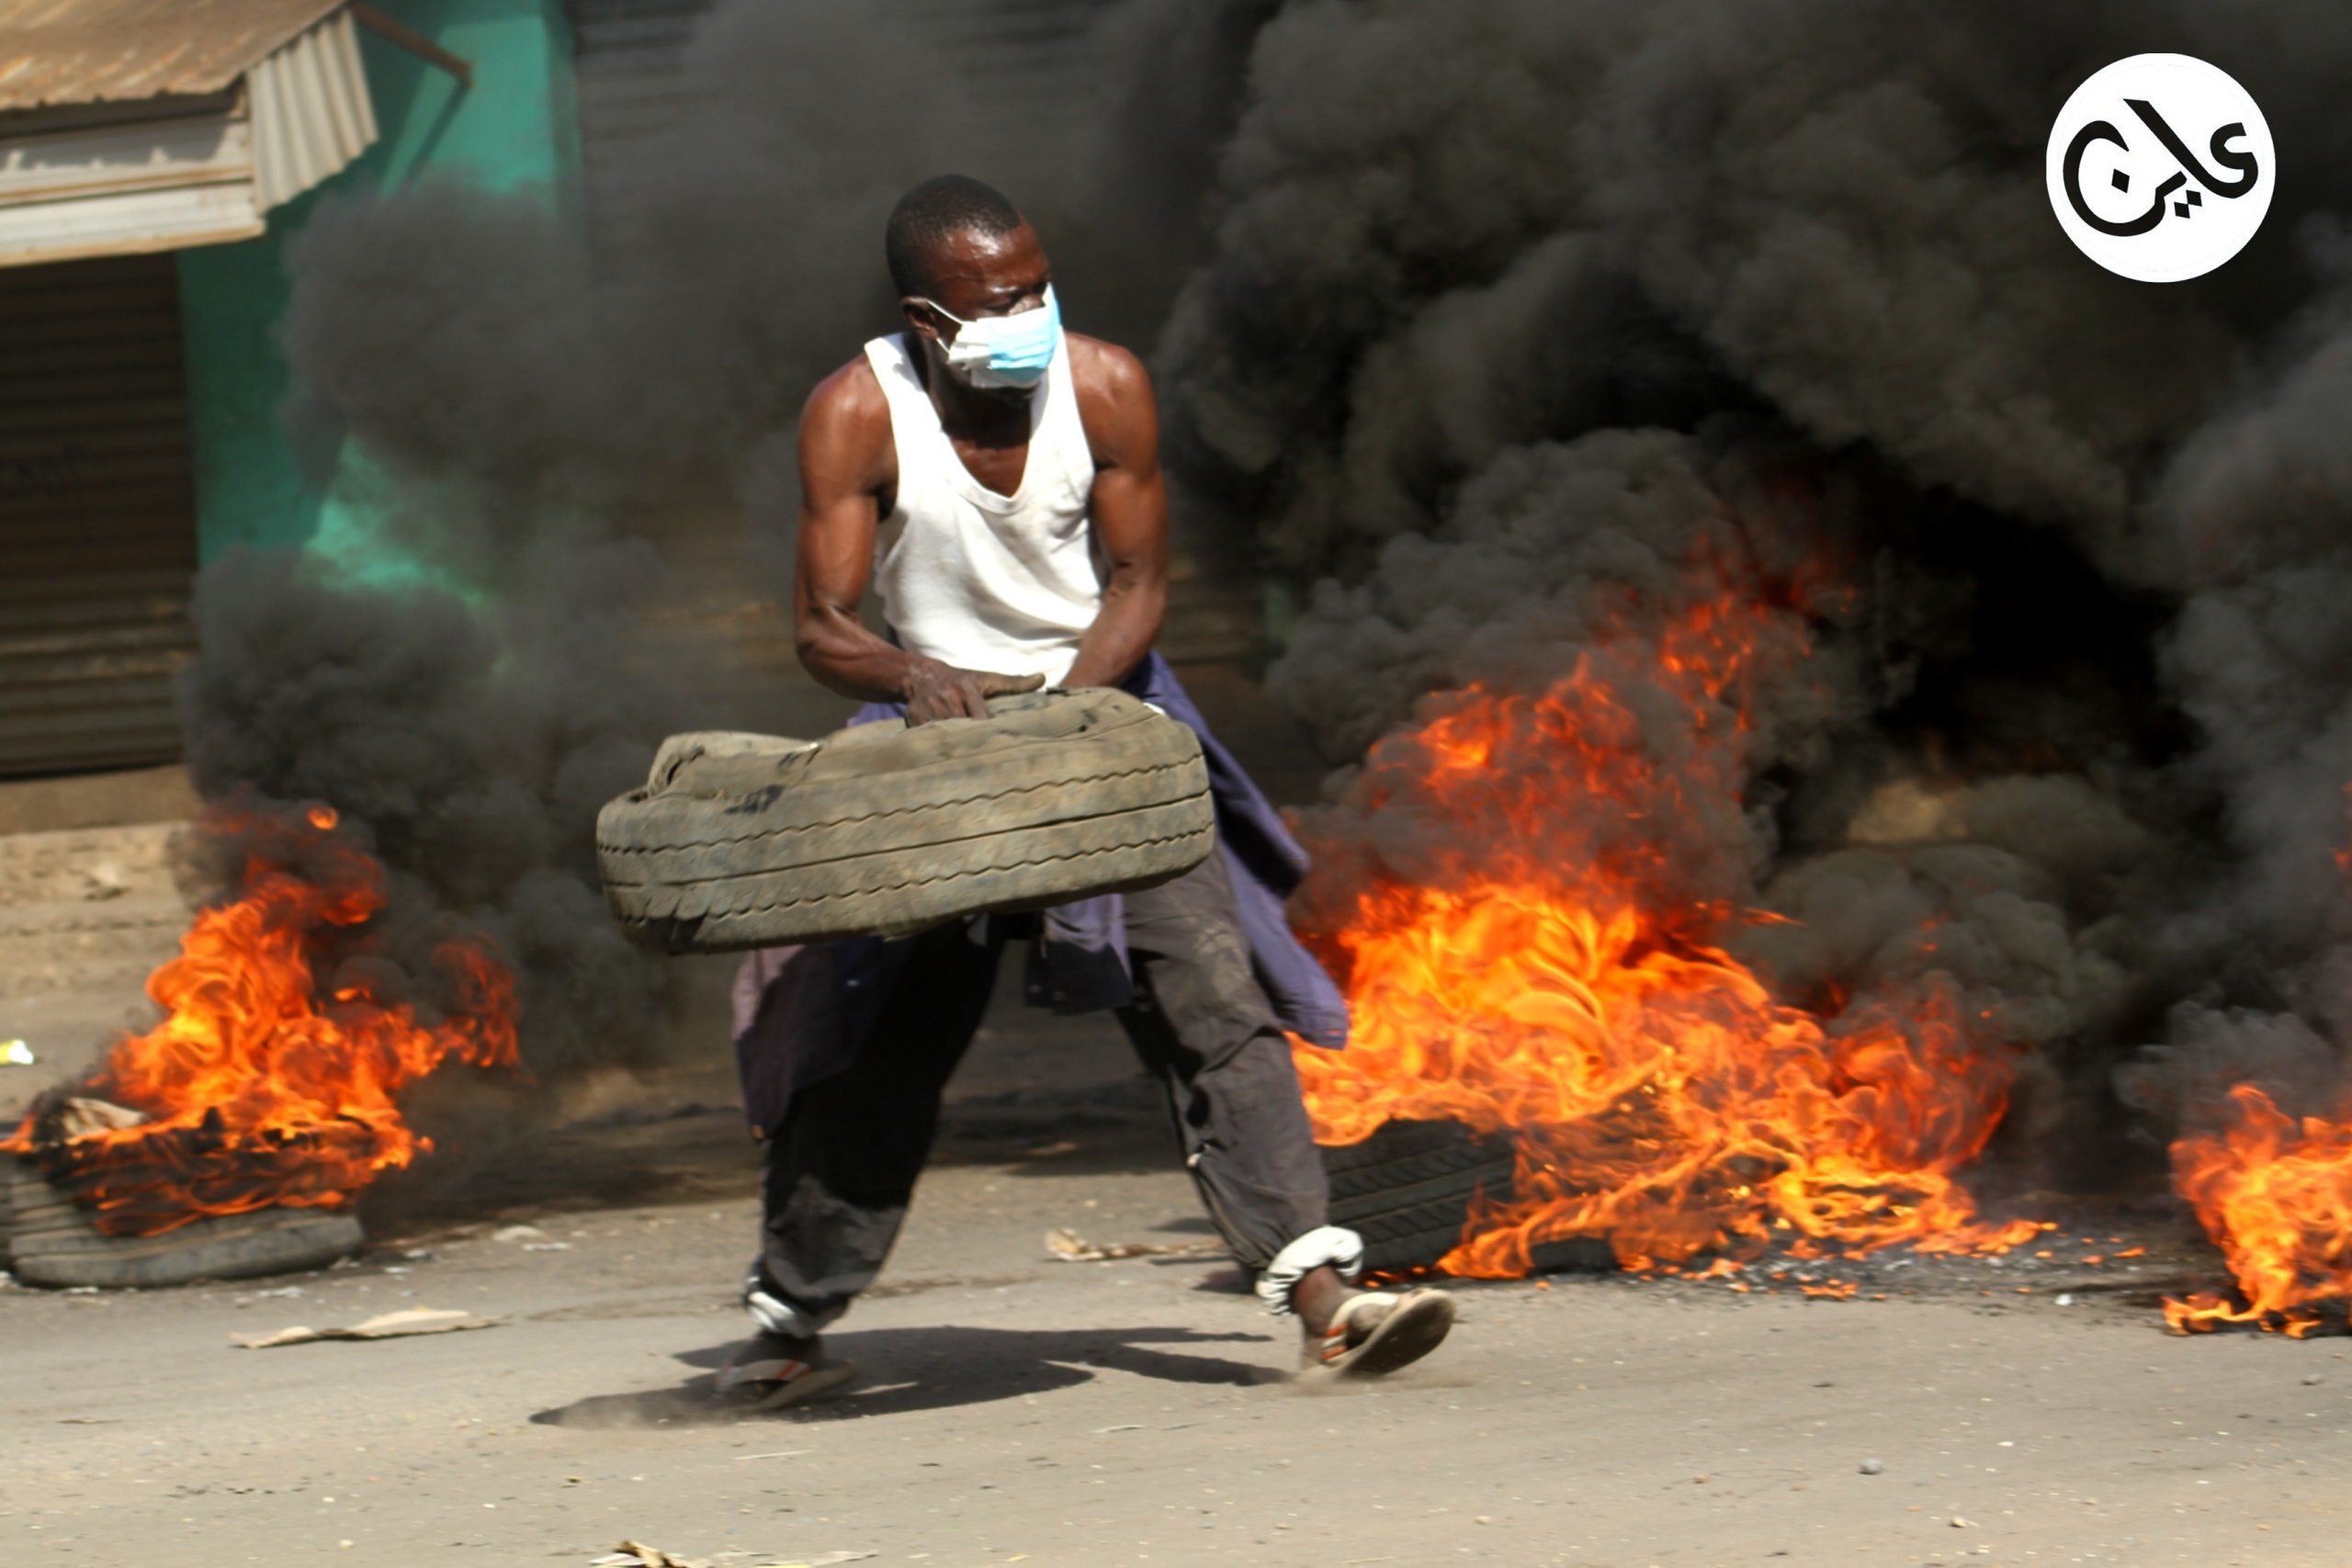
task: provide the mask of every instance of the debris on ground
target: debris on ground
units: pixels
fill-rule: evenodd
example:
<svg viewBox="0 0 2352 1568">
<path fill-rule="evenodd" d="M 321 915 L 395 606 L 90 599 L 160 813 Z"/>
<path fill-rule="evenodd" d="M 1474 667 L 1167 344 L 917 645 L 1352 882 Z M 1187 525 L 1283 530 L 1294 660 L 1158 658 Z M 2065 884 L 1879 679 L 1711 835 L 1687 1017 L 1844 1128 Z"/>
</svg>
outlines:
<svg viewBox="0 0 2352 1568">
<path fill-rule="evenodd" d="M 275 1299 L 293 1299 L 302 1297 L 305 1292 L 300 1284 L 256 1291 L 238 1295 L 234 1299 L 234 1304 L 241 1306 L 248 1305 L 254 1301 Z"/>
<path fill-rule="evenodd" d="M 1170 1243 L 1091 1243 L 1067 1227 L 1057 1227 L 1046 1234 L 1045 1245 L 1047 1255 L 1064 1262 L 1092 1262 L 1159 1256 L 1210 1256 L 1223 1251 L 1221 1243 L 1208 1238 Z"/>
<path fill-rule="evenodd" d="M 30 1142 L 39 1148 L 74 1141 L 97 1132 L 127 1130 L 145 1123 L 151 1119 L 143 1112 L 93 1097 L 65 1095 L 47 1100 L 36 1106 L 30 1129 Z"/>
<path fill-rule="evenodd" d="M 34 1066 L 38 1058 L 26 1041 L 19 1039 L 14 1039 L 0 1043 L 0 1066 Z"/>
<path fill-rule="evenodd" d="M 874 1558 L 878 1553 L 868 1551 L 842 1551 L 809 1557 L 726 1551 L 708 1558 L 691 1558 L 675 1555 L 662 1549 L 632 1540 L 622 1540 L 613 1553 L 594 1560 L 590 1568 L 832 1568 L 836 1565 Z"/>
<path fill-rule="evenodd" d="M 547 1232 L 537 1226 L 526 1224 L 514 1224 L 490 1233 L 489 1240 L 510 1245 L 520 1244 L 521 1250 L 527 1252 L 540 1252 L 571 1250 L 571 1242 L 551 1239 Z"/>
<path fill-rule="evenodd" d="M 330 1267 L 358 1250 L 366 1239 L 357 1218 L 344 1210 L 271 1208 L 206 1217 L 149 1235 L 111 1235 L 100 1232 L 91 1211 L 22 1160 L 0 1156 L 0 1252 L 9 1256 L 12 1273 L 24 1285 L 57 1289 L 144 1289 L 187 1283 L 198 1280 L 233 1280 Z M 105 1102 L 79 1101 L 98 1108 Z"/>
<path fill-rule="evenodd" d="M 410 1308 L 376 1316 L 353 1325 L 316 1328 L 301 1325 L 287 1327 L 265 1335 L 232 1336 L 233 1342 L 243 1348 L 266 1348 L 326 1340 L 373 1340 L 440 1334 L 494 1327 L 507 1321 L 502 1317 L 487 1317 L 455 1309 Z"/>
</svg>

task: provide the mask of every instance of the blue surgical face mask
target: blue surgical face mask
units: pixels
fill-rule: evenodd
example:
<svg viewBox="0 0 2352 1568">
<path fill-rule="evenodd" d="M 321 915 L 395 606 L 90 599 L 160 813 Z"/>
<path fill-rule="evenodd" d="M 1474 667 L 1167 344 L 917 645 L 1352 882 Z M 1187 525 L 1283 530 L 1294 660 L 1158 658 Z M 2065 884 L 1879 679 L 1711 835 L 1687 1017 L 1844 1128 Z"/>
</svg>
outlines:
<svg viewBox="0 0 2352 1568">
<path fill-rule="evenodd" d="M 955 341 L 940 344 L 948 366 L 960 378 L 975 388 L 1029 389 L 1038 385 L 1051 363 L 1062 337 L 1057 301 L 1049 284 L 1040 308 L 1008 315 L 963 321 L 926 299 L 920 302 L 957 325 Z"/>
</svg>

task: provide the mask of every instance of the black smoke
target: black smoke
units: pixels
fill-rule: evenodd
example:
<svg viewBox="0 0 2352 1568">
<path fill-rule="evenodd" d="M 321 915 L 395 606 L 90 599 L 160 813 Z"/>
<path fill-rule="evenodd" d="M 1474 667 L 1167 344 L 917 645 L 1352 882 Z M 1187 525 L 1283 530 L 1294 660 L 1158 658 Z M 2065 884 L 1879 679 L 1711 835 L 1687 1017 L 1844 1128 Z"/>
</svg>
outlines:
<svg viewBox="0 0 2352 1568">
<path fill-rule="evenodd" d="M 1310 584 L 1272 680 L 1340 768 L 1307 829 L 1322 855 L 1314 919 L 1381 880 L 1479 856 L 1462 825 L 1403 816 L 1376 741 L 1453 710 L 1462 691 L 1536 694 L 1581 660 L 1610 660 L 1637 711 L 1656 695 L 1624 637 L 1662 632 L 1729 580 L 1801 622 L 1809 651 L 1744 694 L 1758 731 L 1725 799 L 1689 774 L 1690 807 L 1641 823 L 1691 875 L 1674 896 L 1735 899 L 1798 919 L 1725 935 L 1791 998 L 1829 1006 L 1943 974 L 2001 1036 L 2035 1052 L 2013 1144 L 2072 1118 L 2070 1180 L 2098 1179 L 2116 1154 L 2113 1068 L 2159 1135 L 2180 1125 L 2185 1091 L 2288 1058 L 2302 1107 L 2340 1093 L 2352 1027 L 2352 885 L 2338 854 L 2352 841 L 2352 632 L 2346 631 L 2347 320 L 2335 218 L 2352 151 L 2329 94 L 2352 48 L 2344 17 L 2303 4 L 1912 6 L 1829 0 L 1557 6 L 1540 0 L 1305 0 L 1260 34 L 1248 103 L 1220 164 L 1215 253 L 1181 296 L 1159 356 L 1174 444 L 1197 503 Z M 2191 284 L 2150 287 L 2109 276 L 2072 249 L 2048 209 L 2044 140 L 2074 85 L 2116 58 L 2168 49 L 2222 64 L 2264 105 L 2285 172 L 2264 232 L 2229 266 Z M 1684 756 L 1671 727 L 1644 732 L 1645 768 Z M 1559 832 L 1562 853 L 1590 852 L 1600 829 L 1581 821 Z"/>
<path fill-rule="evenodd" d="M 374 923 L 377 953 L 413 974 L 422 974 L 453 919 L 487 939 L 516 973 L 526 1063 L 545 1075 L 596 1062 L 649 1061 L 661 1040 L 664 971 L 624 940 L 602 907 L 587 829 L 603 801 L 639 782 L 678 694 L 628 668 L 638 581 L 625 569 L 651 551 L 611 542 L 548 561 L 542 597 L 481 605 L 446 588 L 379 589 L 341 581 L 328 565 L 301 551 L 231 554 L 205 570 L 194 605 L 201 654 L 182 688 L 192 777 L 210 800 L 256 794 L 280 803 L 329 803 L 386 865 L 387 912 Z"/>
</svg>

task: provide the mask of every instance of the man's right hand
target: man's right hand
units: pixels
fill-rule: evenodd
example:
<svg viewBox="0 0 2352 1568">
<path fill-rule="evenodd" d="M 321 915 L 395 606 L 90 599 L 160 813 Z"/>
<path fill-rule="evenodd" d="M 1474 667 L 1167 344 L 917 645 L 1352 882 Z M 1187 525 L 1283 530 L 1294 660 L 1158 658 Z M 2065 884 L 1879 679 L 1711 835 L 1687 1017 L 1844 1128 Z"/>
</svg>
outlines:
<svg viewBox="0 0 2352 1568">
<path fill-rule="evenodd" d="M 905 679 L 906 724 L 912 727 L 944 718 L 961 717 L 982 718 L 988 717 L 987 698 L 1036 691 L 1045 684 L 1042 675 L 1018 676 L 958 669 L 935 660 L 910 659 Z"/>
</svg>

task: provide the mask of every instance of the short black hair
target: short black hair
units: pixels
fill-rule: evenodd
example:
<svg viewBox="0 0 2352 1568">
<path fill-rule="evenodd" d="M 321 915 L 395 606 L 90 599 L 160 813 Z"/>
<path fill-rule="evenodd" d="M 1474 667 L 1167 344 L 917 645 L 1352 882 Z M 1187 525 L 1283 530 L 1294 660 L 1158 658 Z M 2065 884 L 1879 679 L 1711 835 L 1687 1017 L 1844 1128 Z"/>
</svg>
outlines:
<svg viewBox="0 0 2352 1568">
<path fill-rule="evenodd" d="M 942 175 L 922 181 L 900 197 L 890 214 L 885 238 L 886 258 L 895 289 L 902 296 L 928 296 L 936 283 L 930 268 L 937 247 L 950 236 L 969 231 L 996 239 L 1017 231 L 1025 220 L 1005 195 L 981 181 L 960 175 Z"/>
</svg>

